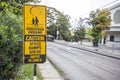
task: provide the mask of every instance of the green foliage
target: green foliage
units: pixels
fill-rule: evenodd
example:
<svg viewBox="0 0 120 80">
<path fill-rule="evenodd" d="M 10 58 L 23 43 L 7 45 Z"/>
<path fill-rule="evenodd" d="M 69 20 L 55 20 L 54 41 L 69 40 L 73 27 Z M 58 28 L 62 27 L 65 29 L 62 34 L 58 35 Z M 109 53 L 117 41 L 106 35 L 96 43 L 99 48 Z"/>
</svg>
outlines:
<svg viewBox="0 0 120 80">
<path fill-rule="evenodd" d="M 91 36 L 92 34 L 92 29 L 90 28 L 86 28 L 86 34 L 87 38 L 89 41 L 93 40 L 93 37 Z"/>
<path fill-rule="evenodd" d="M 101 31 L 104 30 L 108 29 L 110 25 L 111 21 L 112 20 L 108 17 L 110 14 L 110 13 L 107 9 L 103 9 L 101 10 L 93 11 L 90 13 L 90 17 L 89 24 L 93 26 L 92 32 L 93 31 L 92 35 L 93 39 L 93 46 L 98 46 L 98 42 L 100 37 L 101 37 Z"/>
<path fill-rule="evenodd" d="M 61 13 L 59 11 L 52 7 L 47 7 L 47 24 L 49 28 L 49 25 L 53 25 L 51 24 L 56 23 L 56 19 L 57 21 L 58 15 Z"/>
<path fill-rule="evenodd" d="M 75 29 L 74 36 L 76 42 L 80 40 L 81 42 L 84 38 L 85 40 L 85 27 L 78 27 L 76 31 Z"/>
<path fill-rule="evenodd" d="M 1 70 L 0 76 L 1 74 L 0 78 L 3 80 L 4 79 L 9 79 L 11 77 L 13 77 L 12 73 L 13 75 L 15 70 L 16 65 L 17 67 L 19 62 L 20 62 L 21 56 L 21 52 L 22 48 L 21 50 L 22 43 L 21 43 L 17 41 L 18 37 L 19 36 L 15 33 L 14 29 L 6 26 L 0 26 L 0 38 L 1 36 L 0 41 L 0 60 L 1 58 L 0 62 L 1 60 L 0 65 L 0 72 Z"/>
<path fill-rule="evenodd" d="M 90 14 L 90 20 L 89 24 L 93 26 L 94 27 L 98 27 L 98 29 L 104 30 L 108 28 L 109 25 L 110 27 L 111 20 L 108 16 L 110 15 L 110 12 L 106 9 L 101 9 L 103 10 L 92 11 Z"/>
<path fill-rule="evenodd" d="M 22 27 L 22 17 L 21 16 L 17 16 L 13 14 L 10 12 L 8 12 L 8 9 L 7 11 L 0 13 L 0 19 L 1 17 L 0 22 L 0 24 L 6 26 L 13 27 L 15 31 L 16 35 L 17 34 L 23 33 L 21 32 L 22 28 L 21 25 Z"/>
<path fill-rule="evenodd" d="M 18 73 L 16 75 L 15 80 L 33 80 L 33 76 L 34 72 L 33 67 L 34 69 L 33 65 L 34 66 L 33 64 L 22 64 L 19 68 Z M 40 75 L 40 71 L 38 67 L 37 68 L 37 80 L 43 80 L 43 78 L 41 74 Z"/>
<path fill-rule="evenodd" d="M 94 27 L 92 31 L 92 34 L 91 34 L 93 37 L 93 46 L 97 47 L 98 45 L 99 40 L 100 30 L 96 27 Z"/>
<path fill-rule="evenodd" d="M 49 7 L 48 10 L 48 14 L 47 12 L 48 16 L 47 15 L 48 19 L 48 23 L 47 21 L 48 25 L 48 32 L 47 30 L 48 34 L 49 35 L 53 35 L 56 39 L 57 35 L 57 29 L 59 32 L 59 36 L 58 34 L 59 39 L 63 39 L 67 41 L 70 41 L 71 35 L 69 28 L 70 28 L 69 17 L 68 15 L 65 15 L 54 8 Z"/>
<path fill-rule="evenodd" d="M 22 7 L 24 3 L 36 1 L 34 0 L 1 0 L 0 5 L 0 11 L 3 11 L 7 9 L 13 13 L 17 15 L 22 15 Z"/>
<path fill-rule="evenodd" d="M 48 27 L 47 34 L 50 35 L 51 35 L 55 37 L 56 38 L 57 37 L 57 33 L 56 30 L 57 32 L 57 27 L 55 23 L 53 23 Z"/>
<path fill-rule="evenodd" d="M 22 37 L 20 37 L 22 34 L 22 18 L 19 16 L 17 16 L 10 11 L 9 8 L 6 7 L 6 10 L 4 7 L 4 10 L 0 12 L 0 80 L 10 80 L 8 79 L 13 78 L 16 70 L 16 67 L 20 65 L 19 64 L 21 61 L 22 53 L 21 55 L 22 47 Z"/>
<path fill-rule="evenodd" d="M 57 22 L 56 22 L 59 33 L 59 38 L 67 41 L 69 40 L 69 38 L 71 35 L 70 30 L 69 32 L 70 25 L 69 21 L 66 15 L 64 15 L 61 13 L 58 17 Z"/>
<path fill-rule="evenodd" d="M 85 38 L 85 33 L 86 35 L 85 31 L 86 32 L 85 28 L 85 24 L 84 23 L 85 19 L 79 18 L 79 21 L 77 22 L 78 24 L 77 23 L 78 26 L 75 31 L 74 34 L 74 38 L 76 42 L 80 40 L 81 42 L 82 45 L 82 42 Z"/>
<path fill-rule="evenodd" d="M 24 80 L 22 79 L 27 80 L 32 80 L 33 78 L 33 73 L 34 75 L 33 70 L 33 64 L 22 64 L 24 65 L 20 65 L 18 72 L 16 75 L 15 80 Z"/>
</svg>

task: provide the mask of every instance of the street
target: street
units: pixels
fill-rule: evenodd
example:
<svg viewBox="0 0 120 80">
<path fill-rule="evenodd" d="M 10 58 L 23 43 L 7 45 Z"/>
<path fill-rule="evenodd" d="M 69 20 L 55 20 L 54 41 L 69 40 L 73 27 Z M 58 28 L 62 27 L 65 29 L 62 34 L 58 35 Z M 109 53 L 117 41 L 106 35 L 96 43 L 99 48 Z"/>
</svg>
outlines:
<svg viewBox="0 0 120 80">
<path fill-rule="evenodd" d="M 120 60 L 119 60 L 112 58 L 96 54 L 95 54 L 91 52 L 85 51 L 78 49 L 62 45 L 50 42 L 48 42 L 47 53 L 47 55 L 52 62 L 63 72 L 65 79 L 66 80 L 120 80 Z"/>
</svg>

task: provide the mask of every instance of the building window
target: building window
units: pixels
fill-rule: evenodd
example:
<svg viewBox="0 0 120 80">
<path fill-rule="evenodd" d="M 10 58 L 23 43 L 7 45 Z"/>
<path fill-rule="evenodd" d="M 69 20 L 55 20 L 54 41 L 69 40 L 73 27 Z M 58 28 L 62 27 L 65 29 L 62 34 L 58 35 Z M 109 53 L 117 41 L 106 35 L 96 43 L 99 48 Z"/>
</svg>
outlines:
<svg viewBox="0 0 120 80">
<path fill-rule="evenodd" d="M 114 41 L 114 36 L 112 34 L 110 37 L 110 41 Z"/>
<path fill-rule="evenodd" d="M 120 23 L 120 10 L 117 10 L 114 14 L 113 20 L 115 23 L 116 24 Z"/>
</svg>

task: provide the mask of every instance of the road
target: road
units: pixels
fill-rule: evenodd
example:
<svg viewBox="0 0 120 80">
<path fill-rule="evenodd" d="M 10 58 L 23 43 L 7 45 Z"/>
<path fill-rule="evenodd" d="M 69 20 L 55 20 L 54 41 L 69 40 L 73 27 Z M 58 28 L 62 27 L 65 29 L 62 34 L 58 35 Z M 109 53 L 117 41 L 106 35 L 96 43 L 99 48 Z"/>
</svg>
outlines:
<svg viewBox="0 0 120 80">
<path fill-rule="evenodd" d="M 120 80 L 120 60 L 119 60 L 112 58 L 96 54 L 95 54 L 91 52 L 85 51 L 78 49 L 62 45 L 50 42 L 48 42 L 48 46 L 47 55 L 53 63 L 58 66 L 60 70 L 64 73 L 64 77 L 66 77 L 66 79 L 64 80 Z"/>
</svg>

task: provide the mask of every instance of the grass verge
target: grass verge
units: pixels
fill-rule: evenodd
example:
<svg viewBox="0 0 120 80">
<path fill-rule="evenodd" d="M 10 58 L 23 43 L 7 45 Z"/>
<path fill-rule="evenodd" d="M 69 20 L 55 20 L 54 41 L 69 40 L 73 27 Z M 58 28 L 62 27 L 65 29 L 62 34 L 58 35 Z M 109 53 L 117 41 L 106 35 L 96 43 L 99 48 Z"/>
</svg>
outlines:
<svg viewBox="0 0 120 80">
<path fill-rule="evenodd" d="M 33 80 L 34 71 L 33 70 L 34 64 L 24 64 L 20 66 L 15 78 L 15 80 Z M 37 66 L 37 80 L 43 80 L 43 76 L 42 78 L 39 68 Z"/>
</svg>

